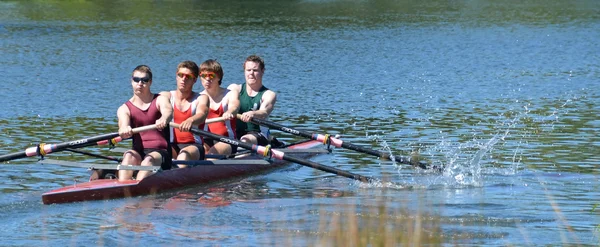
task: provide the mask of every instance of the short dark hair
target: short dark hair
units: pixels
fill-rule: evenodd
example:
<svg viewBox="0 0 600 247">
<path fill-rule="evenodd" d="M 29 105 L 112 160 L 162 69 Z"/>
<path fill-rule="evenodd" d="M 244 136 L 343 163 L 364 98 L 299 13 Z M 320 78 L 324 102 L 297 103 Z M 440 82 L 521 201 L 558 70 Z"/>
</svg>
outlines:
<svg viewBox="0 0 600 247">
<path fill-rule="evenodd" d="M 148 75 L 150 80 L 152 80 L 152 72 L 149 66 L 145 65 L 139 65 L 132 71 L 132 75 L 137 71 L 145 73 Z"/>
<path fill-rule="evenodd" d="M 177 72 L 178 72 L 180 68 L 185 68 L 191 70 L 194 77 L 197 78 L 198 78 L 199 73 L 199 69 L 198 65 L 194 62 L 189 60 L 187 60 L 178 64 L 176 73 Z"/>
<path fill-rule="evenodd" d="M 246 62 L 250 62 L 248 61 L 254 62 L 259 64 L 259 68 L 262 70 L 265 70 L 265 65 L 264 61 L 260 56 L 256 55 L 249 55 L 251 56 L 247 57 L 243 64 L 243 67 L 245 71 L 245 66 Z"/>
</svg>

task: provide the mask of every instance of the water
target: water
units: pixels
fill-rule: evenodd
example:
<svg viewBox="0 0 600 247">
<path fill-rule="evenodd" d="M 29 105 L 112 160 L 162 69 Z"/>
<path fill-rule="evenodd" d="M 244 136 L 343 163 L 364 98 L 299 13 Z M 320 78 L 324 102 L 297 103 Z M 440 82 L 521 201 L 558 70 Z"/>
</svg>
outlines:
<svg viewBox="0 0 600 247">
<path fill-rule="evenodd" d="M 312 161 L 405 186 L 402 190 L 381 184 L 363 184 L 298 165 L 273 173 L 147 197 L 57 205 L 41 205 L 42 192 L 88 179 L 86 170 L 36 164 L 35 157 L 1 164 L 0 226 L 3 245 L 20 246 L 43 245 L 199 245 L 331 245 L 327 237 L 356 221 L 362 228 L 377 229 L 367 221 L 382 205 L 391 228 L 397 235 L 407 231 L 394 219 L 418 219 L 424 222 L 423 232 L 434 231 L 444 245 L 598 245 L 598 192 L 599 102 L 599 4 L 595 1 L 530 1 L 518 2 L 476 1 L 270 1 L 182 2 L 113 1 L 109 3 L 0 1 L 0 106 L 0 154 L 17 152 L 41 142 L 60 142 L 116 131 L 116 110 L 131 94 L 128 76 L 137 64 L 148 64 L 154 72 L 153 92 L 173 89 L 176 65 L 186 58 L 199 62 L 216 57 L 225 68 L 224 85 L 243 82 L 242 61 L 255 52 L 266 59 L 265 84 L 280 94 L 272 120 L 291 127 L 322 133 L 341 134 L 346 141 L 402 155 L 415 154 L 427 162 L 447 167 L 442 173 L 421 170 L 347 150 L 337 149 L 331 154 L 317 157 Z M 99 160 L 57 152 L 53 157 L 93 162 Z M 281 139 L 289 141 L 301 139 L 281 133 Z M 105 154 L 118 155 L 104 149 L 90 149 Z"/>
</svg>

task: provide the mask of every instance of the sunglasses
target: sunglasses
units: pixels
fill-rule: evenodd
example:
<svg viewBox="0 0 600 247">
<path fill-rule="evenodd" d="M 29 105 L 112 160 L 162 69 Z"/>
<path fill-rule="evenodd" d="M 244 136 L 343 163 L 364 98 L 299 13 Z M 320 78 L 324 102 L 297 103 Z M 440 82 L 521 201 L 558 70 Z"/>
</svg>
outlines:
<svg viewBox="0 0 600 247">
<path fill-rule="evenodd" d="M 132 79 L 135 83 L 139 83 L 140 81 L 144 84 L 148 83 L 150 80 L 150 78 L 148 77 L 132 77 Z"/>
<path fill-rule="evenodd" d="M 186 79 L 196 79 L 194 78 L 196 77 L 191 74 L 181 73 L 177 73 L 177 75 L 179 78 Z"/>
<path fill-rule="evenodd" d="M 209 72 L 205 73 L 202 73 L 200 76 L 205 79 L 214 79 L 216 76 L 217 75 L 213 72 Z"/>
</svg>

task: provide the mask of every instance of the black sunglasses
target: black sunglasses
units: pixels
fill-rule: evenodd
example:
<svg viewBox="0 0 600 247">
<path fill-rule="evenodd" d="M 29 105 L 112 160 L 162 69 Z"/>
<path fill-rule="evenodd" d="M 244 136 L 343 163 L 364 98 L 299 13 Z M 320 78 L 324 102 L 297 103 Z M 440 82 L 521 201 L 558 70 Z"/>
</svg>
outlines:
<svg viewBox="0 0 600 247">
<path fill-rule="evenodd" d="M 137 83 L 141 82 L 140 81 L 144 84 L 148 83 L 150 80 L 150 78 L 148 77 L 132 77 L 132 80 Z"/>
</svg>

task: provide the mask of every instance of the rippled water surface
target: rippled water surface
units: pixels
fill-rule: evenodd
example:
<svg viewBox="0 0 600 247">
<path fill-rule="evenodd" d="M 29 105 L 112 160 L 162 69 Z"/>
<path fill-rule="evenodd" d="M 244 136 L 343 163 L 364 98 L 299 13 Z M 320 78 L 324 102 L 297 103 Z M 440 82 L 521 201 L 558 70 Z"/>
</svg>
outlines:
<svg viewBox="0 0 600 247">
<path fill-rule="evenodd" d="M 416 233 L 433 235 L 430 245 L 569 245 L 598 246 L 598 158 L 600 119 L 599 61 L 600 5 L 597 1 L 424 1 L 183 1 L 117 1 L 105 2 L 0 1 L 0 92 L 0 154 L 18 152 L 42 142 L 57 143 L 116 131 L 116 108 L 132 95 L 128 77 L 137 64 L 147 64 L 154 70 L 153 92 L 173 89 L 176 65 L 187 58 L 199 62 L 215 57 L 225 67 L 224 85 L 243 82 L 242 62 L 250 53 L 262 56 L 266 61 L 265 85 L 278 92 L 278 103 L 271 120 L 288 126 L 317 133 L 340 134 L 346 142 L 419 159 L 445 169 L 439 171 L 419 169 L 342 148 L 311 159 L 317 163 L 384 180 L 380 183 L 364 183 L 296 165 L 268 174 L 138 198 L 56 205 L 41 205 L 41 193 L 89 179 L 84 169 L 37 164 L 35 157 L 0 163 L 0 233 L 2 245 L 24 246 L 163 245 L 238 245 L 345 246 L 349 243 L 366 245 L 350 233 L 370 239 L 393 239 L 403 244 Z M 94 158 L 63 152 L 50 155 L 54 158 L 100 163 Z M 87 148 L 90 152 L 119 156 L 105 148 Z M 290 141 L 302 139 L 281 132 L 281 140 Z"/>
</svg>

